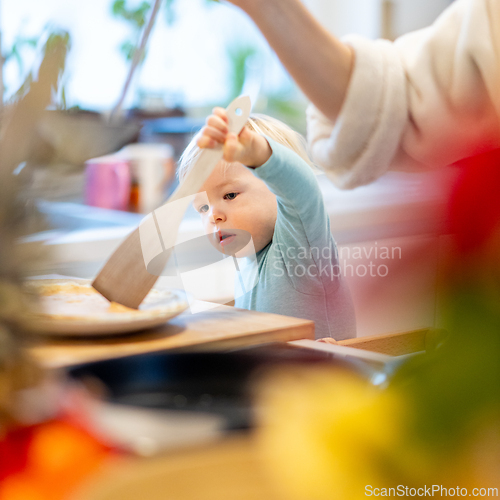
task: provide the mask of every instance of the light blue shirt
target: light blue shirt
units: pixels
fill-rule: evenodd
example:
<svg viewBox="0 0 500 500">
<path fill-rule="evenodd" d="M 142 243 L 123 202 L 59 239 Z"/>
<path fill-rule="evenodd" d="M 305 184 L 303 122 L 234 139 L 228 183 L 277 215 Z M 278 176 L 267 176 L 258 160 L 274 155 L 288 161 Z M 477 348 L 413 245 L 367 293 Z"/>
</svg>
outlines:
<svg viewBox="0 0 500 500">
<path fill-rule="evenodd" d="M 329 219 L 317 181 L 311 168 L 293 151 L 271 139 L 266 137 L 272 149 L 272 155 L 264 165 L 253 170 L 254 174 L 264 181 L 277 198 L 278 212 L 272 241 L 256 255 L 258 282 L 253 288 L 235 299 L 236 307 L 309 319 L 315 321 L 315 338 L 332 337 L 338 340 L 356 336 L 354 309 L 348 287 L 340 274 L 336 244 L 331 233 Z M 241 273 L 250 272 L 242 268 Z"/>
</svg>

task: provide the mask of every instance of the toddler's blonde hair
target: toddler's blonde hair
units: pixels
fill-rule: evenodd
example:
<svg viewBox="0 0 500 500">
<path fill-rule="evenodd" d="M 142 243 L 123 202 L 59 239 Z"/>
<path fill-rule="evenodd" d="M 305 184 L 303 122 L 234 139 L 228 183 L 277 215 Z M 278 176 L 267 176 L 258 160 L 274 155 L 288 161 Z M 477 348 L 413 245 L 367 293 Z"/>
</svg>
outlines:
<svg viewBox="0 0 500 500">
<path fill-rule="evenodd" d="M 290 149 L 300 156 L 303 160 L 313 168 L 314 167 L 307 153 L 306 142 L 302 135 L 292 129 L 287 125 L 279 120 L 263 114 L 251 114 L 245 126 L 257 133 L 267 136 Z M 196 144 L 200 134 L 196 134 L 190 142 L 181 156 L 178 163 L 177 176 L 181 182 L 185 177 L 202 151 Z"/>
</svg>

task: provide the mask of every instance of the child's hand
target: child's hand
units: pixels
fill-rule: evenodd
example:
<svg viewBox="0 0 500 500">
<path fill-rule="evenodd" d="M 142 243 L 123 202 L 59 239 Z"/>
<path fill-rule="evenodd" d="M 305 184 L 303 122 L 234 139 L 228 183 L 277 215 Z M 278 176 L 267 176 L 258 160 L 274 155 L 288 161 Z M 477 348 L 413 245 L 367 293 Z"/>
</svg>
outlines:
<svg viewBox="0 0 500 500">
<path fill-rule="evenodd" d="M 325 343 L 331 344 L 333 344 L 337 345 L 338 343 L 336 340 L 330 337 L 325 337 L 327 338 L 322 338 L 315 341 Z"/>
<path fill-rule="evenodd" d="M 219 144 L 223 144 L 224 160 L 228 162 L 239 162 L 249 167 L 258 167 L 265 163 L 271 155 L 272 151 L 266 139 L 260 135 L 244 127 L 239 135 L 229 133 L 228 128 L 228 121 L 225 109 L 217 107 L 213 109 L 213 114 L 208 117 L 199 137 L 197 144 L 200 148 L 214 148 Z"/>
</svg>

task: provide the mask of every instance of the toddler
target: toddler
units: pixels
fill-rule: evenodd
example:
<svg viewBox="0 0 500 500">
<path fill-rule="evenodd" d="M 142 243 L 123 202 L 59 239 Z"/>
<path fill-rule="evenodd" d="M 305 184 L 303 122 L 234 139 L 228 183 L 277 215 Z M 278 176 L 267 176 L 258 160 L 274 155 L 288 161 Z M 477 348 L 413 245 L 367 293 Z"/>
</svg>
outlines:
<svg viewBox="0 0 500 500">
<path fill-rule="evenodd" d="M 235 299 L 236 307 L 314 320 L 316 338 L 331 337 L 337 340 L 355 337 L 355 317 L 349 291 L 340 273 L 336 245 L 330 231 L 330 224 L 321 193 L 300 135 L 278 120 L 262 115 L 252 115 L 239 135 L 228 133 L 226 111 L 222 108 L 215 108 L 200 133 L 193 139 L 180 159 L 178 174 L 181 182 L 203 148 L 213 148 L 223 143 L 224 158 L 215 168 L 194 200 L 194 206 L 201 216 L 205 230 L 212 244 L 220 251 L 241 258 L 255 252 L 258 279 L 255 286 Z"/>
</svg>

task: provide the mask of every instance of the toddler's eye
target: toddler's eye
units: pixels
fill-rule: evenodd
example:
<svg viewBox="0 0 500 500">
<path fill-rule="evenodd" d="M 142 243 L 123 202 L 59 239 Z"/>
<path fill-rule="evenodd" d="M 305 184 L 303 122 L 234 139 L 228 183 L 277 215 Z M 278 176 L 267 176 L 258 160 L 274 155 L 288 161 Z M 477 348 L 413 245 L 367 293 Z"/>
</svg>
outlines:
<svg viewBox="0 0 500 500">
<path fill-rule="evenodd" d="M 227 193 L 223 198 L 227 200 L 232 200 L 236 198 L 238 194 L 238 193 L 233 192 L 231 193 Z"/>
<path fill-rule="evenodd" d="M 205 204 L 206 205 L 203 205 L 198 208 L 198 212 L 201 213 L 205 213 L 209 210 L 209 206 Z"/>
</svg>

